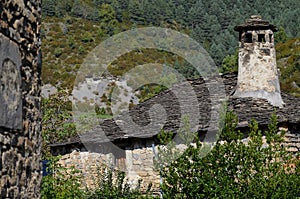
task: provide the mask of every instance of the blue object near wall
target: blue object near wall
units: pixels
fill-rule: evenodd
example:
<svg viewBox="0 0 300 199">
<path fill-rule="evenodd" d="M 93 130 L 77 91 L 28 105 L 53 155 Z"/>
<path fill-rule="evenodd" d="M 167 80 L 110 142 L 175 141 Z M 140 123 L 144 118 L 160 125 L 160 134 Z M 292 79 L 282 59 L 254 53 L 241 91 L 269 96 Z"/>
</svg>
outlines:
<svg viewBox="0 0 300 199">
<path fill-rule="evenodd" d="M 46 176 L 52 174 L 50 173 L 52 172 L 47 169 L 50 161 L 48 160 L 42 160 L 42 172 L 43 176 Z"/>
</svg>

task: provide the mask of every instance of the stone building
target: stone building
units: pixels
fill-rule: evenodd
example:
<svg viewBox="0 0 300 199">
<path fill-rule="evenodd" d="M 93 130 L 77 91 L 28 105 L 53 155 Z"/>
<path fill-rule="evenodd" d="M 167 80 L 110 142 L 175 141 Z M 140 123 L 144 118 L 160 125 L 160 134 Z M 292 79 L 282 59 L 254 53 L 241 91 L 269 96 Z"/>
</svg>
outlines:
<svg viewBox="0 0 300 199">
<path fill-rule="evenodd" d="M 228 109 L 231 110 L 238 115 L 239 121 L 237 128 L 242 131 L 248 128 L 249 123 L 252 119 L 256 119 L 261 127 L 267 126 L 270 121 L 270 117 L 275 110 L 278 117 L 280 129 L 286 131 L 286 139 L 285 144 L 291 152 L 300 153 L 300 99 L 285 93 L 280 93 L 279 84 L 277 74 L 273 34 L 276 28 L 258 17 L 252 17 L 246 24 L 235 27 L 240 32 L 239 69 L 239 74 L 226 74 L 210 78 L 205 80 L 201 78 L 193 80 L 188 80 L 197 96 L 198 106 L 193 108 L 201 110 L 197 127 L 198 134 L 202 140 L 206 137 L 210 135 L 210 114 L 213 110 L 208 84 L 213 84 L 216 82 L 223 82 L 227 98 Z M 75 165 L 82 170 L 85 174 L 87 186 L 94 186 L 95 178 L 97 167 L 101 162 L 113 166 L 126 172 L 129 181 L 136 182 L 139 178 L 143 178 L 143 183 L 142 188 L 146 188 L 148 183 L 153 183 L 154 189 L 158 190 L 160 180 L 157 171 L 154 170 L 153 161 L 157 152 L 157 146 L 159 145 L 158 132 L 152 131 L 137 131 L 134 126 L 127 126 L 126 133 L 118 124 L 124 124 L 124 118 L 129 117 L 140 126 L 147 126 L 151 121 L 151 115 L 155 114 L 155 109 L 151 108 L 158 103 L 166 112 L 167 118 L 164 123 L 158 124 L 166 131 L 174 132 L 174 136 L 181 130 L 179 125 L 182 118 L 180 111 L 180 104 L 175 94 L 171 90 L 167 90 L 131 108 L 129 112 L 125 112 L 114 118 L 105 120 L 89 131 L 79 137 L 71 139 L 63 143 L 57 143 L 50 145 L 53 155 L 62 154 L 61 164 L 65 166 Z M 174 85 L 174 89 L 181 85 Z"/>
<path fill-rule="evenodd" d="M 277 71 L 275 47 L 274 42 L 274 34 L 277 30 L 277 28 L 266 20 L 262 20 L 261 16 L 253 15 L 246 23 L 235 27 L 235 30 L 239 32 L 239 59 L 237 88 L 234 94 L 239 97 L 250 97 L 267 99 L 273 106 L 283 107 L 283 102 L 280 93 L 280 89 Z"/>
<path fill-rule="evenodd" d="M 1 198 L 40 198 L 41 167 L 40 160 L 40 149 L 41 144 L 40 133 L 41 118 L 40 111 L 40 80 L 41 68 L 39 30 L 41 22 L 41 1 L 17 0 L 3 0 L 0 4 L 0 105 L 0 170 L 1 179 L 0 184 L 0 191 Z"/>
<path fill-rule="evenodd" d="M 98 126 L 87 133 L 63 143 L 57 143 L 50 145 L 53 155 L 62 154 L 61 162 L 63 166 L 77 165 L 85 174 L 86 178 L 85 185 L 93 187 L 97 179 L 96 176 L 97 165 L 104 163 L 107 165 L 112 165 L 116 168 L 125 171 L 129 180 L 134 183 L 141 178 L 143 179 L 142 188 L 147 188 L 148 183 L 153 183 L 153 189 L 158 190 L 160 180 L 157 171 L 154 170 L 153 161 L 157 152 L 157 147 L 160 143 L 156 133 L 145 133 L 132 130 L 131 134 L 125 133 L 118 127 L 118 123 L 122 121 L 122 115 L 116 118 L 105 120 Z M 270 117 L 275 110 L 278 117 L 280 130 L 281 129 L 286 131 L 286 144 L 293 153 L 300 153 L 300 103 L 299 99 L 283 92 L 282 97 L 286 104 L 281 108 L 277 108 L 273 106 L 265 99 L 247 97 L 241 98 L 232 95 L 235 90 L 237 82 L 237 74 L 225 74 L 219 77 L 216 77 L 217 81 L 223 81 L 226 89 L 226 93 L 229 98 L 227 102 L 228 108 L 238 115 L 239 121 L 237 128 L 242 131 L 246 131 L 250 123 L 251 119 L 256 119 L 261 127 L 266 127 L 270 121 Z M 178 106 L 176 97 L 168 90 L 134 107 L 127 113 L 122 113 L 129 115 L 142 126 L 146 126 L 149 122 L 149 112 L 154 104 L 161 104 L 167 112 L 168 118 L 163 127 L 165 131 L 169 131 L 177 133 L 180 128 L 178 124 L 181 116 L 179 111 L 173 108 Z M 200 109 L 201 109 L 198 132 L 201 139 L 207 136 L 209 125 L 209 114 L 211 107 L 206 81 L 200 79 L 190 81 L 190 82 L 197 94 Z M 99 127 L 103 130 L 105 134 L 99 134 Z"/>
</svg>

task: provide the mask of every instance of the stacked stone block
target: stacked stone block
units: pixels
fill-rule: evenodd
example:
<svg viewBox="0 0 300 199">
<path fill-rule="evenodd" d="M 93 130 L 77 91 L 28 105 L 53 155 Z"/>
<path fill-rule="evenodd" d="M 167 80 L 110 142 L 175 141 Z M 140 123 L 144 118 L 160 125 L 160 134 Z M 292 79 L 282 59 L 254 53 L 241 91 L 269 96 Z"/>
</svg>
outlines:
<svg viewBox="0 0 300 199">
<path fill-rule="evenodd" d="M 41 67 L 40 44 L 41 4 L 40 0 L 35 1 L 31 0 L 2 0 L 0 4 L 0 104 L 0 155 L 0 172 L 1 180 L 0 184 L 1 198 L 40 198 L 41 173 L 40 152 L 41 148 L 40 129 L 41 122 L 40 105 L 40 81 Z"/>
</svg>

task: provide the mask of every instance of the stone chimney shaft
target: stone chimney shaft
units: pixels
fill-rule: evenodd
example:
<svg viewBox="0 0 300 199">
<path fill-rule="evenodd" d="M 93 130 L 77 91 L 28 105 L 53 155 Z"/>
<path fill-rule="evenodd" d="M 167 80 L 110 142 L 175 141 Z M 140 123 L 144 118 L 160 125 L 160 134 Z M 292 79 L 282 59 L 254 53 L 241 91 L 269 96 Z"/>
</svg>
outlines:
<svg viewBox="0 0 300 199">
<path fill-rule="evenodd" d="M 258 15 L 253 15 L 243 24 L 236 26 L 234 29 L 239 32 L 239 42 L 238 77 L 237 88 L 234 95 L 238 97 L 245 97 L 262 98 L 268 100 L 268 102 L 274 106 L 282 107 L 284 103 L 283 103 L 280 92 L 280 88 L 276 63 L 276 54 L 274 44 L 274 34 L 277 30 L 276 26 L 272 25 L 268 21 L 264 20 Z"/>
</svg>

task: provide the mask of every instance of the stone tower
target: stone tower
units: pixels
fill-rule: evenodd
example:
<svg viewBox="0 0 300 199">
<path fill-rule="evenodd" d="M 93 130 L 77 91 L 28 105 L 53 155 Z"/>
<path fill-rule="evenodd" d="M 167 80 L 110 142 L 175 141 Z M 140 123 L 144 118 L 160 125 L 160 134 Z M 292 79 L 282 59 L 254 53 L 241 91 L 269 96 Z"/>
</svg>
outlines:
<svg viewBox="0 0 300 199">
<path fill-rule="evenodd" d="M 237 88 L 234 95 L 238 97 L 242 97 L 265 98 L 272 106 L 282 107 L 284 103 L 283 103 L 280 92 L 280 88 L 277 71 L 276 60 L 276 54 L 274 44 L 274 33 L 278 29 L 266 20 L 262 20 L 261 16 L 254 15 L 243 24 L 237 26 L 233 29 L 239 32 L 239 48 L 238 71 L 238 77 Z"/>
<path fill-rule="evenodd" d="M 41 68 L 39 31 L 41 19 L 41 0 L 2 0 L 0 4 L 0 174 L 1 178 L 0 183 L 0 192 L 1 198 L 40 198 L 41 172 L 40 156 L 41 144 L 41 138 L 40 133 L 41 127 L 40 100 L 40 80 Z"/>
</svg>

